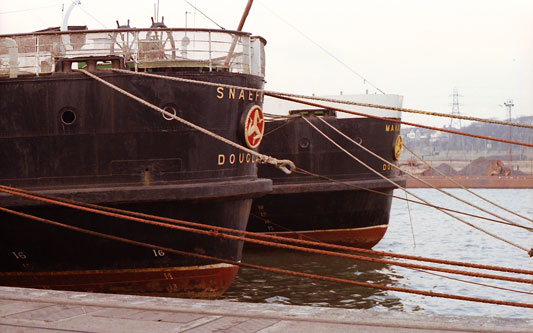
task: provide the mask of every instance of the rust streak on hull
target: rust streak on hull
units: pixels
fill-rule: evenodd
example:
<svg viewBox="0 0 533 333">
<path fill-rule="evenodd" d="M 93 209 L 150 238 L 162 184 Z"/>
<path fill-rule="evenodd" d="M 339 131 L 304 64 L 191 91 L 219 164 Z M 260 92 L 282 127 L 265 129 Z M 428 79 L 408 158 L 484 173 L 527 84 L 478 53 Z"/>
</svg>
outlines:
<svg viewBox="0 0 533 333">
<path fill-rule="evenodd" d="M 380 226 L 346 229 L 319 230 L 292 232 L 267 232 L 266 234 L 295 239 L 311 240 L 321 242 L 347 246 L 351 246 L 361 248 L 371 248 L 379 242 L 387 231 L 387 225 L 380 225 Z"/>
<path fill-rule="evenodd" d="M 226 264 L 214 264 L 210 265 L 185 267 L 173 267 L 142 269 L 98 270 L 52 272 L 12 272 L 0 273 L 0 284 L 4 286 L 13 286 L 31 288 L 110 293 L 124 293 L 148 295 L 161 295 L 177 297 L 213 298 L 221 295 L 230 285 L 238 271 L 238 266 Z"/>
</svg>

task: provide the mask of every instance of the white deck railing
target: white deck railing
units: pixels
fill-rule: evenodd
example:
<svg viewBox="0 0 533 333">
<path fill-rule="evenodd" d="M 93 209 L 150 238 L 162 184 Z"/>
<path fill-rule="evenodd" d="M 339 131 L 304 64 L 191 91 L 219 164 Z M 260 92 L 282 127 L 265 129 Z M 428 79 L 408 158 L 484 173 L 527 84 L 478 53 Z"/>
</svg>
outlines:
<svg viewBox="0 0 533 333">
<path fill-rule="evenodd" d="M 54 72 L 59 60 L 80 57 L 122 56 L 129 68 L 135 70 L 146 70 L 152 68 L 172 67 L 176 68 L 193 67 L 208 71 L 226 71 L 264 76 L 265 68 L 264 46 L 266 41 L 259 37 L 252 37 L 247 33 L 221 30 L 173 29 L 119 29 L 92 31 L 88 30 L 61 32 L 41 32 L 11 35 L 0 35 L 0 76 L 16 77 L 20 75 L 37 75 Z"/>
</svg>

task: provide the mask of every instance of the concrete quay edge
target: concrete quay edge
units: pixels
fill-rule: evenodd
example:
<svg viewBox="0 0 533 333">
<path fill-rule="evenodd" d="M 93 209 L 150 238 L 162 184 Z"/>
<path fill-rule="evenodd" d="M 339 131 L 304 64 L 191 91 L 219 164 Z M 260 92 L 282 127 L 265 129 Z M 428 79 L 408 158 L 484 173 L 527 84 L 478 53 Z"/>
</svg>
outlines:
<svg viewBox="0 0 533 333">
<path fill-rule="evenodd" d="M 269 304 L 246 303 L 223 300 L 205 300 L 90 293 L 33 289 L 5 287 L 0 288 L 0 314 L 0 327 L 25 328 L 55 329 L 60 330 L 66 328 L 58 322 L 49 321 L 45 318 L 27 319 L 16 314 L 28 311 L 24 306 L 10 310 L 10 303 L 21 305 L 21 303 L 41 303 L 44 307 L 55 305 L 66 309 L 70 306 L 86 306 L 101 311 L 117 309 L 161 312 L 204 316 L 203 321 L 199 317 L 197 326 L 184 325 L 168 331 L 187 331 L 193 328 L 198 332 L 204 323 L 210 323 L 221 318 L 245 320 L 267 320 L 266 327 L 259 327 L 255 331 L 251 325 L 249 331 L 260 332 L 309 330 L 320 331 L 332 329 L 350 331 L 351 329 L 374 330 L 381 332 L 397 331 L 419 331 L 504 332 L 533 332 L 533 319 L 493 318 L 462 316 L 448 316 L 399 312 L 395 311 L 381 311 Z M 132 317 L 128 319 L 122 318 L 115 320 L 116 326 L 106 324 L 101 328 L 96 324 L 88 331 L 95 332 L 119 331 L 126 320 L 134 321 L 140 332 L 154 323 Z M 76 327 L 76 320 L 83 326 L 92 312 L 70 317 L 69 329 L 82 331 L 84 326 Z M 166 325 L 167 330 L 172 326 Z"/>
</svg>

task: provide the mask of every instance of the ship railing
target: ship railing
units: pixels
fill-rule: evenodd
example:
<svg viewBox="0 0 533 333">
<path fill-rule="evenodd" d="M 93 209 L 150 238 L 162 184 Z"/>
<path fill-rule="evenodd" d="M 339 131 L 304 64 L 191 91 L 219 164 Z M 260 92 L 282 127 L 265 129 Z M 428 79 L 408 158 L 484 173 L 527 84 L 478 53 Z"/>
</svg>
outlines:
<svg viewBox="0 0 533 333">
<path fill-rule="evenodd" d="M 58 32 L 38 32 L 26 34 L 0 35 L 0 76 L 16 77 L 22 75 L 42 75 L 62 70 L 58 64 L 62 59 L 114 56 L 122 57 L 128 67 L 133 70 L 149 71 L 158 68 L 192 68 L 204 71 L 224 71 L 265 76 L 264 38 L 254 37 L 247 33 L 226 30 L 190 29 L 117 29 L 115 30 L 89 30 Z M 87 65 L 83 63 L 72 63 L 79 68 Z"/>
</svg>

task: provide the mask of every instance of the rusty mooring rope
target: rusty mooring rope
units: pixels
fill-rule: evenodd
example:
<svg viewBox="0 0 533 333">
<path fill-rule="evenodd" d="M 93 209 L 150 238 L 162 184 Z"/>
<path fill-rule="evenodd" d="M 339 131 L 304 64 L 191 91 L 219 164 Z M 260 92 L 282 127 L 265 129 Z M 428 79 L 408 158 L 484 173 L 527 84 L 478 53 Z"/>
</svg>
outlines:
<svg viewBox="0 0 533 333">
<path fill-rule="evenodd" d="M 387 163 L 393 168 L 403 172 L 413 178 L 427 185 L 443 194 L 490 215 L 491 215 L 507 222 L 518 226 L 523 227 L 523 225 L 517 223 L 496 214 L 474 204 L 457 196 L 443 190 L 439 188 L 419 177 L 407 171 L 401 169 L 396 165 L 385 159 L 379 155 L 373 152 L 348 136 L 330 124 L 320 117 L 318 117 L 319 120 L 330 128 L 355 145 L 360 148 L 377 158 L 383 162 Z M 380 174 L 375 170 L 371 170 L 375 173 Z M 407 191 L 406 189 L 402 188 L 402 190 Z M 305 118 L 306 122 L 310 123 Z M 527 219 L 531 222 L 533 220 Z"/>
<path fill-rule="evenodd" d="M 510 210 L 494 202 L 489 200 L 478 194 L 470 190 L 458 182 L 453 179 L 453 178 L 448 176 L 438 169 L 433 167 L 419 156 L 413 151 L 403 144 L 401 145 L 416 158 L 420 161 L 427 167 L 436 172 L 464 190 L 480 199 L 493 205 L 509 213 L 529 221 L 529 222 L 533 222 L 533 219 L 529 218 L 517 213 Z"/>
<path fill-rule="evenodd" d="M 482 283 L 460 279 L 445 275 L 423 270 L 415 269 L 417 271 L 439 277 L 460 282 L 465 283 L 482 286 L 484 287 L 502 290 L 507 291 L 524 294 L 533 295 L 533 292 L 530 292 L 522 290 L 513 289 L 501 287 L 484 283 Z"/>
<path fill-rule="evenodd" d="M 3 187 L 1 191 L 12 194 L 21 196 L 32 199 L 37 199 L 51 204 L 55 204 L 79 210 L 111 217 L 128 220 L 161 227 L 215 237 L 234 240 L 249 242 L 266 246 L 288 249 L 317 254 L 322 254 L 346 258 L 386 264 L 411 268 L 416 268 L 463 275 L 516 282 L 533 284 L 533 279 L 526 279 L 504 276 L 442 268 L 423 265 L 406 263 L 383 259 L 369 257 L 346 253 L 315 249 L 269 241 L 260 240 L 256 238 L 252 238 L 232 235 L 216 230 L 210 226 L 206 226 L 209 230 L 201 230 L 195 227 L 188 227 L 172 224 L 164 223 L 137 217 L 101 210 L 102 209 L 91 208 L 81 205 L 45 198 L 38 198 L 34 195 L 29 195 L 7 190 Z"/>
<path fill-rule="evenodd" d="M 416 198 L 421 201 L 428 203 L 426 200 L 409 191 L 405 188 L 401 186 L 397 183 L 383 175 L 379 172 L 375 170 L 367 164 L 342 147 L 323 132 L 308 120 L 305 118 L 301 118 L 305 121 L 314 129 L 318 132 L 334 145 L 353 159 L 371 171 L 379 177 L 387 181 L 396 187 L 401 189 L 410 195 Z M 458 217 L 444 210 L 438 209 L 438 210 L 447 215 L 467 225 L 488 235 L 492 237 L 524 251 L 529 254 L 530 253 L 528 249 L 518 244 L 512 242 L 502 237 L 477 226 Z M 359 144 L 356 144 L 360 147 L 363 147 L 367 152 L 368 150 Z M 356 142 L 352 140 L 352 142 Z"/>
<path fill-rule="evenodd" d="M 426 296 L 477 302 L 526 308 L 533 308 L 533 304 L 527 303 L 504 301 L 458 295 L 440 293 L 397 287 L 388 286 L 365 282 L 356 281 L 298 272 L 263 266 L 245 263 L 204 255 L 177 250 L 148 243 L 133 240 L 68 225 L 54 221 L 11 210 L 6 208 L 0 207 L 1 211 L 27 218 L 37 221 L 80 232 L 103 238 L 109 239 L 121 242 L 153 249 L 159 249 L 167 252 L 185 256 L 190 256 L 202 259 L 225 263 L 233 265 L 284 274 L 309 278 L 326 281 L 335 282 L 359 286 L 392 291 L 415 294 Z"/>
<path fill-rule="evenodd" d="M 412 123 L 396 119 L 382 117 L 348 110 L 324 105 L 288 97 L 274 94 L 270 94 L 265 91 L 265 95 L 298 103 L 321 108 L 325 108 L 337 111 L 346 113 L 370 118 L 379 119 L 387 122 L 391 122 L 413 126 L 432 130 L 445 132 L 453 134 L 471 137 L 488 140 L 506 143 L 523 146 L 529 147 L 533 147 L 533 143 L 527 143 L 491 137 L 472 134 L 443 128 L 439 128 L 430 126 Z"/>
<path fill-rule="evenodd" d="M 199 223 L 174 219 L 147 214 L 113 208 L 92 204 L 83 203 L 65 199 L 35 194 L 31 192 L 6 186 L 0 185 L 0 192 L 4 192 L 10 194 L 44 202 L 51 204 L 55 204 L 76 209 L 94 212 L 112 212 L 121 214 L 162 221 L 168 223 L 184 225 L 196 228 L 200 228 L 234 234 L 243 235 L 250 239 L 255 238 L 288 243 L 299 244 L 305 246 L 313 246 L 338 250 L 363 253 L 375 255 L 393 257 L 410 260 L 427 262 L 480 269 L 522 274 L 533 275 L 533 271 L 521 269 L 488 265 L 475 264 L 464 262 L 416 256 L 364 249 L 332 244 L 295 239 L 291 239 L 279 236 L 259 234 L 246 231 L 207 225 Z"/>
<path fill-rule="evenodd" d="M 369 192 L 391 197 L 395 199 L 425 206 L 437 209 L 446 210 L 446 211 L 471 217 L 487 221 L 501 224 L 509 226 L 514 227 L 520 228 L 528 231 L 533 232 L 533 228 L 514 224 L 507 222 L 491 218 L 457 210 L 436 205 L 415 200 L 403 198 L 395 195 L 386 193 L 368 188 L 349 183 L 342 181 L 326 176 L 317 174 L 301 168 L 298 167 L 292 172 L 313 177 L 335 183 L 343 185 L 359 190 L 364 190 Z"/>
<path fill-rule="evenodd" d="M 461 115 L 456 115 L 418 110 L 365 103 L 353 102 L 355 101 L 342 100 L 320 97 L 289 93 L 272 91 L 262 89 L 231 85 L 219 83 L 214 83 L 191 79 L 161 75 L 144 72 L 135 72 L 130 70 L 116 69 L 107 69 L 105 70 L 121 73 L 151 77 L 173 81 L 191 83 L 217 87 L 236 89 L 243 89 L 256 92 L 261 92 L 269 96 L 277 98 L 286 97 L 301 98 L 313 100 L 358 106 L 372 108 L 384 109 L 388 110 L 419 114 L 465 120 L 482 122 L 516 127 L 529 128 L 533 129 L 533 125 L 508 122 Z M 336 109 L 331 107 L 324 107 L 330 109 Z"/>
</svg>

